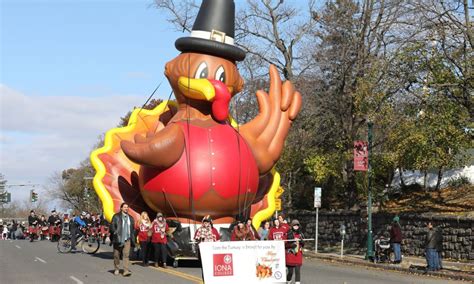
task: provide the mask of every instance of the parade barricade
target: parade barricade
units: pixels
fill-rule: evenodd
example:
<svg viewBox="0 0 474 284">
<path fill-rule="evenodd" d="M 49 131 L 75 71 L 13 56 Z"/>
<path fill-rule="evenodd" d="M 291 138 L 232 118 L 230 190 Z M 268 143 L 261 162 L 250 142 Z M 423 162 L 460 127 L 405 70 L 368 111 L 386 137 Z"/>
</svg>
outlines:
<svg viewBox="0 0 474 284">
<path fill-rule="evenodd" d="M 286 273 L 284 243 L 283 241 L 238 241 L 236 242 L 207 242 L 199 244 L 203 270 L 204 280 L 205 284 L 224 283 L 228 284 L 235 283 L 286 283 Z"/>
</svg>

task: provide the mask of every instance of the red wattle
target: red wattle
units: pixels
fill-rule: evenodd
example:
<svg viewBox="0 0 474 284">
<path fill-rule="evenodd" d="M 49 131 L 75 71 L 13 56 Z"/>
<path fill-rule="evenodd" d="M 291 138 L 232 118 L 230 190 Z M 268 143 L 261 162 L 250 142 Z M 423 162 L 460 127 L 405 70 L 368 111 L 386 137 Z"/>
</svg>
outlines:
<svg viewBox="0 0 474 284">
<path fill-rule="evenodd" d="M 220 81 L 216 80 L 210 79 L 211 84 L 214 86 L 215 92 L 215 96 L 214 100 L 212 104 L 212 113 L 215 119 L 219 121 L 223 121 L 227 119 L 229 110 L 228 111 L 231 95 L 226 85 Z"/>
</svg>

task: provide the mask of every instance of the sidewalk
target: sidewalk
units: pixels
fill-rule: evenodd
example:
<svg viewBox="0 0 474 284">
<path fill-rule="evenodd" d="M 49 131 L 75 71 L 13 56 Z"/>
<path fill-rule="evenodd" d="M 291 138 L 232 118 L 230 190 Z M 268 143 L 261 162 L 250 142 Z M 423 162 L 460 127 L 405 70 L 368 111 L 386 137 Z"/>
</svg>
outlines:
<svg viewBox="0 0 474 284">
<path fill-rule="evenodd" d="M 340 254 L 332 253 L 314 253 L 314 251 L 305 251 L 305 256 L 311 258 L 315 258 L 328 261 L 344 263 L 376 268 L 389 270 L 400 271 L 411 273 L 431 275 L 438 277 L 446 278 L 450 279 L 470 281 L 474 282 L 474 263 L 463 263 L 443 260 L 443 270 L 432 272 L 425 272 L 426 262 L 425 258 L 411 256 L 403 257 L 402 264 L 375 263 L 364 260 L 365 256 L 363 255 L 345 254 L 341 259 Z"/>
</svg>

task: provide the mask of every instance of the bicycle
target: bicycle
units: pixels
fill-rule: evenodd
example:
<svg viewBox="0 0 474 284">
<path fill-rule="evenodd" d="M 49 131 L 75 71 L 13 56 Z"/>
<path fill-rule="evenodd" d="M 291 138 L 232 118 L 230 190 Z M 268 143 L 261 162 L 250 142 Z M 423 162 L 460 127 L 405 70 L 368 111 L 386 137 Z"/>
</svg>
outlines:
<svg viewBox="0 0 474 284">
<path fill-rule="evenodd" d="M 95 231 L 88 228 L 86 232 L 78 237 L 76 241 L 76 246 L 79 245 L 84 253 L 90 254 L 94 254 L 99 250 L 100 246 L 100 237 Z M 72 239 L 70 231 L 63 230 L 60 238 L 58 242 L 57 248 L 60 253 L 67 253 L 71 252 L 72 248 Z"/>
</svg>

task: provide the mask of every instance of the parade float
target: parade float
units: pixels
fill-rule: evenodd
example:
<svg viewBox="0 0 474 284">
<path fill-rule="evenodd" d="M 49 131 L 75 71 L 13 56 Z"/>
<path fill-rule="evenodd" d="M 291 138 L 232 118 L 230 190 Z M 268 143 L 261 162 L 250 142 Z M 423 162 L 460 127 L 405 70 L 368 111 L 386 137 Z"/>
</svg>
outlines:
<svg viewBox="0 0 474 284">
<path fill-rule="evenodd" d="M 240 126 L 229 114 L 229 104 L 232 98 L 242 90 L 244 82 L 235 63 L 245 58 L 245 52 L 234 44 L 234 19 L 235 9 L 233 1 L 206 1 L 202 3 L 190 36 L 177 39 L 175 46 L 181 53 L 165 65 L 165 73 L 176 99 L 165 101 L 152 110 L 134 109 L 127 126 L 109 130 L 105 136 L 104 146 L 92 152 L 91 160 L 96 172 L 93 182 L 96 191 L 102 202 L 105 218 L 110 221 L 122 202 L 129 203 L 131 215 L 137 220 L 141 211 L 147 211 L 152 217 L 158 212 L 164 213 L 168 219 L 180 224 L 176 234 L 188 228 L 183 234 L 189 238 L 204 216 L 211 215 L 215 225 L 224 228 L 238 218 L 253 218 L 253 226 L 257 228 L 263 220 L 271 218 L 281 193 L 280 178 L 274 167 L 281 154 L 287 134 L 301 107 L 301 96 L 289 81 L 282 83 L 277 70 L 273 65 L 269 67 L 270 87 L 268 92 L 258 91 L 256 95 L 259 105 L 259 112 L 256 118 Z"/>
</svg>

